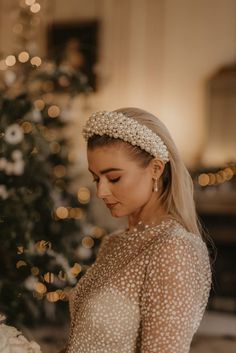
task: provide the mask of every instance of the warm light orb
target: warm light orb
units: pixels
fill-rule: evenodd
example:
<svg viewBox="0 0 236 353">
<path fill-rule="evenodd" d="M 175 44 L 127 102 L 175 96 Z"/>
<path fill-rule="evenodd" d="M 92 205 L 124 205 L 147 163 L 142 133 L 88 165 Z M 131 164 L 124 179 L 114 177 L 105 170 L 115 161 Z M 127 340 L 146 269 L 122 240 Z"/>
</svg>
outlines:
<svg viewBox="0 0 236 353">
<path fill-rule="evenodd" d="M 28 52 L 25 51 L 21 52 L 18 56 L 18 60 L 22 63 L 26 63 L 29 59 L 30 57 Z"/>
<path fill-rule="evenodd" d="M 53 283 L 54 281 L 54 274 L 50 272 L 47 272 L 44 276 L 44 280 L 48 283 Z"/>
<path fill-rule="evenodd" d="M 225 180 L 222 174 L 223 173 L 217 172 L 219 173 L 216 173 L 215 177 L 216 179 L 216 183 L 219 184 L 223 183 Z"/>
<path fill-rule="evenodd" d="M 37 276 L 39 273 L 39 268 L 35 266 L 34 265 L 31 269 L 31 271 L 32 275 Z"/>
<path fill-rule="evenodd" d="M 210 180 L 208 175 L 204 173 L 202 174 L 200 174 L 198 178 L 198 183 L 202 186 L 207 186 L 209 184 L 209 180 Z"/>
<path fill-rule="evenodd" d="M 43 283 L 37 282 L 39 283 L 36 283 L 35 287 L 35 291 L 41 294 L 43 294 L 47 292 L 47 288 L 46 287 Z"/>
<path fill-rule="evenodd" d="M 22 123 L 21 126 L 25 134 L 27 134 L 31 132 L 33 128 L 32 124 L 29 122 L 26 121 Z"/>
<path fill-rule="evenodd" d="M 90 192 L 88 188 L 86 187 L 80 187 L 77 194 L 77 197 L 80 203 L 85 204 L 89 202 L 90 200 Z"/>
<path fill-rule="evenodd" d="M 59 116 L 60 112 L 60 108 L 58 106 L 54 105 L 53 105 L 49 107 L 48 112 L 48 116 L 52 118 L 55 118 Z"/>
<path fill-rule="evenodd" d="M 59 293 L 55 291 L 56 292 L 48 292 L 46 296 L 48 301 L 51 302 L 55 302 L 59 300 L 60 299 L 59 294 Z"/>
<path fill-rule="evenodd" d="M 96 226 L 93 228 L 92 235 L 94 238 L 99 239 L 104 236 L 105 232 L 106 231 L 102 228 L 98 226 Z"/>
<path fill-rule="evenodd" d="M 67 218 L 69 213 L 66 207 L 60 206 L 62 207 L 58 207 L 55 212 L 57 217 L 61 219 L 65 219 Z"/>
<path fill-rule="evenodd" d="M 5 61 L 6 65 L 10 67 L 15 65 L 16 61 L 16 57 L 14 55 L 10 55 L 6 57 Z"/>
<path fill-rule="evenodd" d="M 82 245 L 86 248 L 92 248 L 94 245 L 94 241 L 92 237 L 88 236 L 84 237 L 82 241 Z"/>
<path fill-rule="evenodd" d="M 209 178 L 209 185 L 212 185 L 216 184 L 216 178 L 215 174 L 211 173 L 208 174 Z"/>
<path fill-rule="evenodd" d="M 33 3 L 30 8 L 30 11 L 33 13 L 38 13 L 40 11 L 41 7 L 39 3 Z"/>
<path fill-rule="evenodd" d="M 56 165 L 53 170 L 54 171 L 54 175 L 58 178 L 61 178 L 65 176 L 66 174 L 66 169 L 64 165 Z"/>
<path fill-rule="evenodd" d="M 56 292 L 58 293 L 60 301 L 61 300 L 65 300 L 66 296 L 66 292 L 65 294 L 64 291 L 60 289 L 57 289 Z"/>
<path fill-rule="evenodd" d="M 232 178 L 234 174 L 233 170 L 229 167 L 228 167 L 224 169 L 225 177 L 225 178 L 227 181 L 231 179 Z"/>
<path fill-rule="evenodd" d="M 45 240 L 42 240 L 38 241 L 35 245 L 36 249 L 40 252 L 44 253 L 45 251 L 49 249 L 50 251 L 52 244 L 51 246 L 51 242 Z"/>
<path fill-rule="evenodd" d="M 34 105 L 36 109 L 41 110 L 43 110 L 45 106 L 45 102 L 41 99 L 38 99 L 34 101 Z"/>
<path fill-rule="evenodd" d="M 31 61 L 30 59 L 31 64 L 37 67 L 39 67 L 41 65 L 42 61 L 40 57 L 36 56 L 32 58 L 31 57 Z"/>
<path fill-rule="evenodd" d="M 18 269 L 23 266 L 27 266 L 26 262 L 22 260 L 19 260 L 16 264 L 16 268 Z"/>
<path fill-rule="evenodd" d="M 82 269 L 81 265 L 79 263 L 75 263 L 74 265 L 70 270 L 71 274 L 76 277 L 81 271 Z"/>
<path fill-rule="evenodd" d="M 79 219 L 83 219 L 85 215 L 84 211 L 81 209 L 83 208 L 75 207 L 71 209 L 70 210 L 70 217 L 72 218 Z"/>
</svg>

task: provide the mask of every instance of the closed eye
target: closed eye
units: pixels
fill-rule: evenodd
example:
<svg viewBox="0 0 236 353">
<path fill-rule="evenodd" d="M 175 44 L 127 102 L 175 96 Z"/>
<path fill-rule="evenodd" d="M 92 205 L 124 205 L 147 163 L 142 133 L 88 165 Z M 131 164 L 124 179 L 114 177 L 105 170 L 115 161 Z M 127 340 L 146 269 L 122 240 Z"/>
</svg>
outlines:
<svg viewBox="0 0 236 353">
<path fill-rule="evenodd" d="M 120 179 L 120 177 L 117 178 L 108 180 L 111 181 L 109 182 L 115 183 L 119 181 Z M 95 183 L 99 182 L 99 179 L 93 179 L 93 182 L 97 182 Z"/>
<path fill-rule="evenodd" d="M 115 183 L 119 181 L 120 179 L 120 177 L 117 178 L 108 180 L 111 181 L 109 182 Z"/>
</svg>

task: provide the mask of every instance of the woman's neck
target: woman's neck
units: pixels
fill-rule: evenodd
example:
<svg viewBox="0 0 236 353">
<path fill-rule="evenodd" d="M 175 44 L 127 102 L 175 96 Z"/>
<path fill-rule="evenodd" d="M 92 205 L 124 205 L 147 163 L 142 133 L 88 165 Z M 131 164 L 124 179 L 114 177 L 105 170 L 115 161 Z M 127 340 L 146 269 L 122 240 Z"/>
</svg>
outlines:
<svg viewBox="0 0 236 353">
<path fill-rule="evenodd" d="M 156 225 L 160 223 L 165 219 L 172 218 L 170 214 L 167 213 L 163 206 L 157 204 L 159 203 L 155 201 L 154 205 L 149 202 L 147 206 L 146 204 L 143 208 L 136 212 L 128 216 L 128 230 L 131 231 L 135 228 L 137 228 L 140 223 L 144 225 L 146 224 L 149 225 Z"/>
</svg>

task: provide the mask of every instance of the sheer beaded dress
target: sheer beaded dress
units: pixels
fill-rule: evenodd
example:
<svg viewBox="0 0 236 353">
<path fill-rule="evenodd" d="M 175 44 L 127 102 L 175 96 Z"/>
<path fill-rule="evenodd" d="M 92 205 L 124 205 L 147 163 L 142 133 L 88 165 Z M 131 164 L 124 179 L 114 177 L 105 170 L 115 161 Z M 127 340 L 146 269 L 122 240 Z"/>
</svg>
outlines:
<svg viewBox="0 0 236 353">
<path fill-rule="evenodd" d="M 199 235 L 190 233 L 174 219 L 164 220 L 159 225 L 145 225 L 141 222 L 132 232 L 121 230 L 105 236 L 99 249 L 95 263 L 90 267 L 72 291 L 70 301 L 71 325 L 67 351 L 69 353 L 188 353 L 193 336 L 198 328 L 207 304 L 211 283 L 211 271 L 208 251 L 205 243 Z"/>
</svg>

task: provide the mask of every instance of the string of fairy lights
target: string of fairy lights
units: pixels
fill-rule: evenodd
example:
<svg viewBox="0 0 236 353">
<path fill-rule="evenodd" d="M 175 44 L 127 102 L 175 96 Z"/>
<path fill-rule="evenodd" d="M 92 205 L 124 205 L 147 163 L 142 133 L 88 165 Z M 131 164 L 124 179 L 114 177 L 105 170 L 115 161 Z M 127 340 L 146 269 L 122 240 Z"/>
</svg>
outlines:
<svg viewBox="0 0 236 353">
<path fill-rule="evenodd" d="M 41 5 L 39 1 L 33 0 L 19 0 L 17 8 L 15 4 L 12 9 L 8 9 L 11 11 L 11 18 L 15 17 L 15 23 L 12 27 L 12 31 L 15 37 L 18 49 L 15 50 L 16 53 L 12 53 L 5 56 L 1 58 L 0 63 L 0 71 L 5 72 L 5 82 L 9 85 L 15 80 L 16 76 L 13 70 L 16 65 L 22 64 L 26 64 L 30 65 L 34 68 L 39 68 L 42 64 L 42 58 L 35 54 L 38 50 L 34 36 L 38 33 L 37 29 L 41 21 L 40 13 L 41 9 Z M 14 42 L 14 39 L 11 41 Z"/>
<path fill-rule="evenodd" d="M 42 63 L 42 59 L 38 56 L 32 56 L 31 58 L 29 52 L 23 51 L 16 56 L 12 54 L 8 55 L 5 59 L 1 59 L 0 62 L 0 70 L 3 71 L 7 70 L 7 69 L 12 67 L 18 62 L 23 64 L 29 62 L 30 62 L 33 67 L 39 67 Z"/>
<path fill-rule="evenodd" d="M 233 165 L 229 166 L 228 166 L 219 170 L 214 173 L 210 172 L 206 173 L 202 173 L 198 176 L 197 180 L 199 185 L 203 187 L 219 185 L 231 180 L 236 174 L 236 164 Z"/>
</svg>

